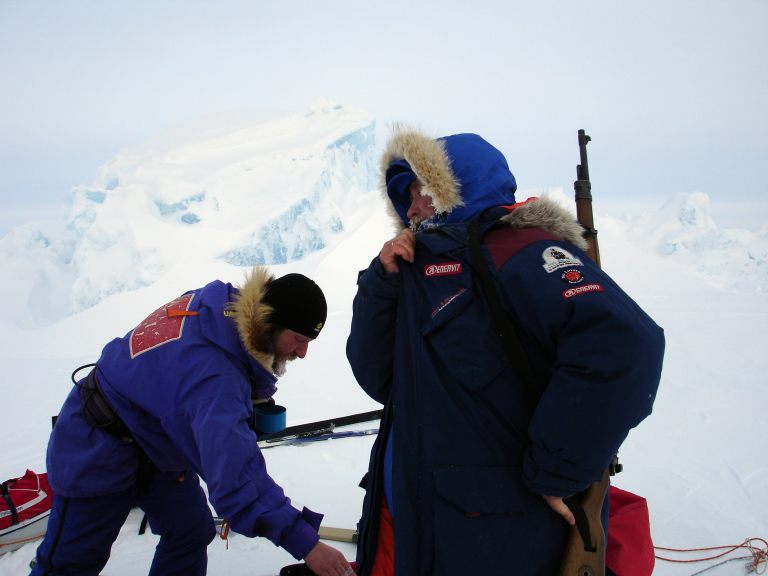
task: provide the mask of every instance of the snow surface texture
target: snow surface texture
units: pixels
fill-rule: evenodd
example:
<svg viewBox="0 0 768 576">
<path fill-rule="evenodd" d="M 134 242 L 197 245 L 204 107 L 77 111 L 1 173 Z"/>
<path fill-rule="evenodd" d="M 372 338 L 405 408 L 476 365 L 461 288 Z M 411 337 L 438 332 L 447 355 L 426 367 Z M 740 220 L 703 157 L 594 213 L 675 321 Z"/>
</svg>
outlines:
<svg viewBox="0 0 768 576">
<path fill-rule="evenodd" d="M 378 408 L 356 385 L 344 355 L 356 277 L 393 232 L 376 187 L 378 150 L 374 141 L 374 122 L 366 113 L 324 103 L 308 113 L 183 142 L 156 143 L 122 153 L 100 169 L 95 182 L 74 190 L 68 219 L 45 227 L 19 226 L 0 239 L 1 296 L 6 305 L 0 315 L 0 357 L 4 368 L 1 479 L 21 476 L 26 468 L 43 471 L 51 416 L 57 413 L 70 387 L 69 374 L 76 366 L 96 360 L 104 343 L 130 329 L 157 305 L 215 278 L 239 284 L 252 263 L 267 263 L 277 275 L 295 271 L 310 275 L 325 289 L 329 305 L 328 324 L 305 360 L 293 363 L 281 383 L 275 400 L 288 407 L 288 425 Z M 654 413 L 631 433 L 620 453 L 625 470 L 613 483 L 648 498 L 656 545 L 684 548 L 737 544 L 750 537 L 768 537 L 768 477 L 766 419 L 768 233 L 718 228 L 706 193 L 681 194 L 641 213 L 611 215 L 600 213 L 600 190 L 593 191 L 603 266 L 666 331 L 667 349 L 664 372 Z M 366 467 L 372 436 L 264 451 L 270 471 L 298 507 L 304 505 L 326 514 L 325 525 L 354 527 L 363 496 L 357 485 Z M 228 544 L 217 538 L 210 547 L 209 575 L 267 575 L 295 560 L 266 540 L 232 535 Z M 104 573 L 113 576 L 146 574 L 158 537 L 138 534 L 139 511 L 134 511 L 123 529 Z M 24 574 L 37 546 L 34 542 L 0 558 L 0 576 Z M 657 562 L 656 575 L 689 575 L 718 561 L 689 565 Z M 517 197 L 546 194 L 571 207 L 572 201 L 560 190 L 528 190 Z M 744 574 L 745 560 L 716 567 L 709 574 Z M 353 545 L 338 544 L 350 560 L 355 555 Z"/>
</svg>

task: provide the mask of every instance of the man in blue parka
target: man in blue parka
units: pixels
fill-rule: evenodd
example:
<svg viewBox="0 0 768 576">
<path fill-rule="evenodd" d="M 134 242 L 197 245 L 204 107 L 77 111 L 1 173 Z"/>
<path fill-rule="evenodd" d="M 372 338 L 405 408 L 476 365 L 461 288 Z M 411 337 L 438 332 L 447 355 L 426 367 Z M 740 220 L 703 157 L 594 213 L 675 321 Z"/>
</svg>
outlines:
<svg viewBox="0 0 768 576">
<path fill-rule="evenodd" d="M 134 504 L 145 510 L 152 531 L 160 535 L 150 575 L 205 575 L 208 545 L 215 536 L 215 525 L 197 475 L 206 481 L 209 498 L 217 513 L 228 519 L 234 531 L 247 536 L 263 536 L 305 562 L 318 574 L 334 576 L 350 569 L 342 554 L 317 540 L 321 515 L 307 509 L 297 510 L 268 473 L 252 426 L 253 404 L 270 400 L 288 361 L 303 357 L 326 321 L 327 304 L 320 287 L 302 274 L 288 274 L 277 279 L 265 269 L 255 267 L 240 289 L 218 280 L 186 293 L 157 309 L 129 333 L 106 344 L 94 369 L 72 389 L 58 417 L 49 442 L 47 458 L 48 477 L 55 496 L 46 536 L 38 550 L 32 575 L 98 575 L 109 558 L 111 546 Z"/>
<path fill-rule="evenodd" d="M 397 129 L 381 160 L 382 189 L 398 232 L 359 277 L 346 353 L 358 383 L 372 398 L 385 405 L 380 432 L 372 453 L 359 532 L 357 566 L 358 575 L 556 575 L 572 515 L 562 500 L 599 480 L 630 429 L 650 414 L 661 374 L 664 340 L 662 331 L 586 254 L 582 228 L 568 211 L 547 198 L 515 204 L 516 182 L 501 152 L 474 133 L 433 139 L 415 130 Z M 469 222 L 475 218 L 483 242 L 482 255 L 506 313 L 517 322 L 525 358 L 542 392 L 539 400 L 507 353 L 478 280 L 467 244 Z"/>
</svg>

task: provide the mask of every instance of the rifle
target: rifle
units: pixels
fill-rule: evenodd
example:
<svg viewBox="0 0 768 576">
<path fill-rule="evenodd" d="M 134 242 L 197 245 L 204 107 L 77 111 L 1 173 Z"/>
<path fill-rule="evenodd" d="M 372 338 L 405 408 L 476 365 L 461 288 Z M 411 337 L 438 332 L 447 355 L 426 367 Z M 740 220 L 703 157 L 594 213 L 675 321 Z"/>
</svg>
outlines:
<svg viewBox="0 0 768 576">
<path fill-rule="evenodd" d="M 615 456 L 613 460 L 604 472 L 600 481 L 594 483 L 582 493 L 563 499 L 577 520 L 576 526 L 570 529 L 560 568 L 559 576 L 605 576 L 606 537 L 602 524 L 601 513 L 609 485 L 609 476 L 621 469 Z M 577 167 L 577 179 L 574 183 L 577 219 L 584 228 L 584 235 L 588 245 L 587 254 L 600 266 L 599 248 L 593 220 L 591 186 L 588 167 L 586 145 L 592 139 L 580 128 L 578 135 L 580 163 Z"/>
<path fill-rule="evenodd" d="M 565 498 L 564 501 L 576 518 L 576 525 L 570 530 L 561 561 L 559 576 L 605 576 L 605 560 L 606 538 L 602 525 L 601 513 L 609 484 L 609 476 L 622 469 L 615 456 L 599 481 L 592 484 L 582 493 Z M 520 370 L 520 374 L 535 398 L 539 398 L 541 387 L 534 375 L 527 360 L 514 319 L 504 309 L 484 260 L 478 230 L 478 217 L 470 222 L 467 239 L 471 258 L 480 284 L 495 320 L 497 331 L 512 362 Z M 600 265 L 596 231 L 593 226 L 591 187 L 588 170 L 586 146 L 591 139 L 582 129 L 578 131 L 581 164 L 577 166 L 577 179 L 574 185 L 576 193 L 577 219 L 584 228 L 584 235 L 588 243 L 587 255 Z"/>
<path fill-rule="evenodd" d="M 597 237 L 597 231 L 594 227 L 592 205 L 591 185 L 590 181 L 586 146 L 592 139 L 581 128 L 578 132 L 578 138 L 580 157 L 580 164 L 576 166 L 577 174 L 577 179 L 574 183 L 577 219 L 584 229 L 584 235 L 588 245 L 587 253 L 591 259 L 601 266 Z"/>
</svg>

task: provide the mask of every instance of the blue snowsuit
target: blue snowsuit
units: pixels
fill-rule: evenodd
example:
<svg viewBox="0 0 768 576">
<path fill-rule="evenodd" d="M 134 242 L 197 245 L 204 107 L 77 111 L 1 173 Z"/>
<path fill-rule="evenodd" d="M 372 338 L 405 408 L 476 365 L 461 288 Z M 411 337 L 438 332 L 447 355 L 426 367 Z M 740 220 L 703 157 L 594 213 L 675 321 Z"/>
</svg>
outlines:
<svg viewBox="0 0 768 576">
<path fill-rule="evenodd" d="M 321 515 L 296 509 L 268 473 L 251 426 L 253 399 L 269 399 L 276 390 L 276 378 L 269 369 L 273 356 L 250 345 L 270 326 L 261 322 L 260 299 L 268 274 L 257 269 L 241 291 L 219 280 L 185 294 L 154 312 L 131 332 L 106 344 L 94 370 L 101 392 L 131 433 L 136 443 L 127 442 L 93 426 L 84 415 L 81 390 L 84 380 L 71 391 L 60 413 L 50 439 L 47 458 L 48 478 L 56 496 L 47 537 L 39 549 L 37 574 L 97 574 L 109 557 L 109 549 L 132 505 L 137 504 L 146 511 L 151 528 L 162 536 L 150 574 L 206 574 L 206 548 L 215 535 L 213 520 L 197 476 L 204 478 L 213 507 L 241 535 L 266 537 L 300 559 L 317 543 Z M 143 452 L 155 468 L 149 486 L 136 487 Z M 237 314 L 253 315 L 253 322 L 245 322 L 256 334 L 241 334 Z"/>
<path fill-rule="evenodd" d="M 417 234 L 414 263 L 400 261 L 398 273 L 386 273 L 377 257 L 359 277 L 347 354 L 358 383 L 374 399 L 385 405 L 382 427 L 371 456 L 358 543 L 358 574 L 368 575 L 376 551 L 380 503 L 384 494 L 394 517 L 395 573 L 399 575 L 556 575 L 568 527 L 540 495 L 569 496 L 597 481 L 631 428 L 650 414 L 660 376 L 664 343 L 662 330 L 585 254 L 581 230 L 567 211 L 544 199 L 512 209 L 500 206 L 514 203 L 514 180 L 499 152 L 478 136 L 464 134 L 439 140 L 456 188 L 436 180 L 422 145 L 433 142 L 417 134 L 398 134 L 381 165 L 387 168 L 388 195 L 402 229 L 408 204 L 407 185 L 416 177 L 443 211 L 456 191 L 460 201 Z M 468 221 L 480 213 L 484 256 L 505 309 L 517 321 L 529 363 L 544 392 L 538 403 L 504 348 L 466 247 Z M 399 187 L 390 181 L 407 173 Z"/>
</svg>

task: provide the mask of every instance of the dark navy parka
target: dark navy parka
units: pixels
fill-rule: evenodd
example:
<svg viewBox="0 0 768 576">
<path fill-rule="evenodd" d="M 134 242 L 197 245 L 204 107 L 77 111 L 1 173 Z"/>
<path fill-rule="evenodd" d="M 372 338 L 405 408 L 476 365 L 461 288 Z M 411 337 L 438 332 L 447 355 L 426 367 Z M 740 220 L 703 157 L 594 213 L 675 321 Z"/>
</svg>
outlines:
<svg viewBox="0 0 768 576">
<path fill-rule="evenodd" d="M 549 509 L 541 495 L 566 496 L 579 492 L 598 479 L 632 427 L 650 414 L 660 376 L 664 343 L 662 330 L 585 254 L 579 228 L 567 211 L 548 200 L 486 210 L 483 193 L 466 174 L 485 173 L 484 182 L 500 181 L 492 173 L 503 170 L 496 150 L 474 134 L 443 139 L 443 147 L 460 188 L 462 207 L 440 225 L 417 233 L 414 263 L 400 262 L 398 273 L 385 273 L 377 257 L 360 276 L 346 352 L 359 385 L 372 397 L 386 406 L 381 431 L 371 455 L 358 547 L 358 574 L 367 574 L 373 561 L 383 489 L 385 447 L 392 442 L 391 494 L 395 532 L 395 566 L 397 575 L 449 575 L 482 574 L 555 575 L 568 529 L 564 520 Z M 467 247 L 467 221 L 484 210 L 479 228 L 484 237 L 484 257 L 507 313 L 519 324 L 526 356 L 543 393 L 538 401 L 510 360 L 477 279 Z M 384 167 L 403 157 L 430 194 L 441 194 L 419 162 L 412 140 L 388 150 Z M 388 192 L 398 214 L 404 214 L 392 189 Z M 483 158 L 490 156 L 493 166 L 483 172 Z"/>
</svg>

